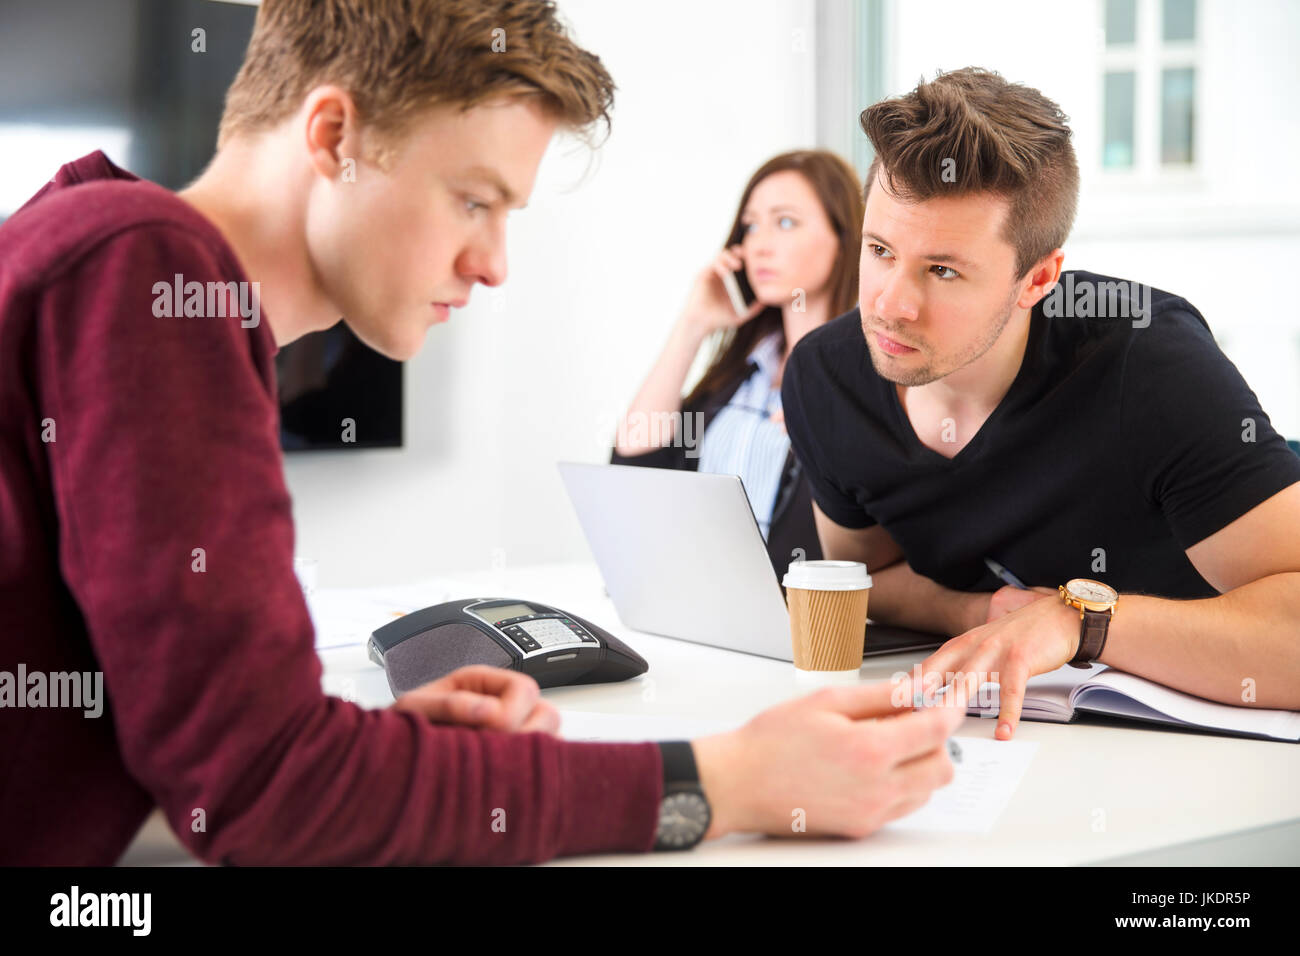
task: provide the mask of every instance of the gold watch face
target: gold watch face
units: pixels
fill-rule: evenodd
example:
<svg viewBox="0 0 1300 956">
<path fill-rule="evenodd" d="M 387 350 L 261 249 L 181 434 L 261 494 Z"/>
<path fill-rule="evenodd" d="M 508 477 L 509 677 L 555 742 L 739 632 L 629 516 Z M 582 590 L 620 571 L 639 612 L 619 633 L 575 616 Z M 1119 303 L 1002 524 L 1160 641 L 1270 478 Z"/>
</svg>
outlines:
<svg viewBox="0 0 1300 956">
<path fill-rule="evenodd" d="M 1110 605 L 1116 602 L 1118 595 L 1114 589 L 1103 583 L 1089 579 L 1071 579 L 1066 586 L 1066 593 L 1070 598 L 1087 604 L 1104 605 Z"/>
</svg>

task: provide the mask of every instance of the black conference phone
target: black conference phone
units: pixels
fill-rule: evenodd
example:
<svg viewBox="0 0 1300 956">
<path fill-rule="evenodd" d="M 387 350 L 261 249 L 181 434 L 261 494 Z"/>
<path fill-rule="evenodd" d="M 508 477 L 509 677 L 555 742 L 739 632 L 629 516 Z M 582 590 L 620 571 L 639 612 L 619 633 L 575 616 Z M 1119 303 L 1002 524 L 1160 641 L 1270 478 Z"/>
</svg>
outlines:
<svg viewBox="0 0 1300 956">
<path fill-rule="evenodd" d="M 499 598 L 474 598 L 448 602 L 410 613 L 375 630 L 367 644 L 370 659 L 384 668 L 394 697 L 467 665 L 482 664 L 520 671 L 533 677 L 541 687 L 619 681 L 647 672 L 648 663 L 623 642 L 588 621 L 536 602 Z"/>
</svg>

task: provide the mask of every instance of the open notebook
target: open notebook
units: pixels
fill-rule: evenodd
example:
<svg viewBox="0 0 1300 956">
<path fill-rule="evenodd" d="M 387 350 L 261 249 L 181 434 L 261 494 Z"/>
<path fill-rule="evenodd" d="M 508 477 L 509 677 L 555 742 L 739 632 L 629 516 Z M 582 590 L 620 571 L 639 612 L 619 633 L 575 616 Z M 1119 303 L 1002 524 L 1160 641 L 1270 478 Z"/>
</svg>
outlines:
<svg viewBox="0 0 1300 956">
<path fill-rule="evenodd" d="M 1030 678 L 1026 686 L 1022 718 L 1063 723 L 1073 721 L 1079 712 L 1125 718 L 1170 726 L 1196 728 L 1226 735 L 1300 742 L 1300 712 L 1226 705 L 1175 690 L 1145 679 L 1097 663 L 1086 670 L 1065 665 L 1057 670 Z M 995 718 L 998 711 L 996 684 L 986 684 L 980 703 L 993 702 L 991 706 L 969 705 L 968 713 Z"/>
</svg>

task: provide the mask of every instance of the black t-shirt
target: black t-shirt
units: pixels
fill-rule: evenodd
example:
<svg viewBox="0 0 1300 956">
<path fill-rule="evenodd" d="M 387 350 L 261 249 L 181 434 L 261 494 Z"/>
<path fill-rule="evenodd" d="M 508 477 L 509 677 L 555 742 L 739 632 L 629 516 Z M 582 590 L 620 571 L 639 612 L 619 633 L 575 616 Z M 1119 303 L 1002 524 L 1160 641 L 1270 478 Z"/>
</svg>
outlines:
<svg viewBox="0 0 1300 956">
<path fill-rule="evenodd" d="M 1183 552 L 1300 478 L 1300 460 L 1273 429 L 1252 390 L 1217 345 L 1202 315 L 1183 298 L 1151 289 L 1149 315 L 1136 319 L 1047 316 L 1043 301 L 1033 309 L 1024 360 L 1006 396 L 957 456 L 947 459 L 919 442 L 892 383 L 876 374 L 856 309 L 805 335 L 788 359 L 782 394 L 787 429 L 822 512 L 841 526 L 858 529 L 878 523 L 901 545 L 911 569 L 953 590 L 990 591 L 1002 585 L 984 563 L 986 556 L 1003 565 L 1027 585 L 1055 587 L 1076 576 L 1098 579 L 1122 592 L 1186 598 L 1216 595 Z M 1073 286 L 1119 280 L 1076 271 Z"/>
</svg>

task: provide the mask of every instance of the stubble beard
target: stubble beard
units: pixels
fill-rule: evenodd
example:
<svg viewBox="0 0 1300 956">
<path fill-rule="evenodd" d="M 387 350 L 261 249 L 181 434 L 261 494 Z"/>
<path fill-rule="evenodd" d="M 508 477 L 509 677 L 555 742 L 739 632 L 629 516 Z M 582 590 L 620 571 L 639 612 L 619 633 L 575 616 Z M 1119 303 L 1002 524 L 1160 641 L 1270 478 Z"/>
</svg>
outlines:
<svg viewBox="0 0 1300 956">
<path fill-rule="evenodd" d="M 942 363 L 930 355 L 928 361 L 916 368 L 902 367 L 894 362 L 898 357 L 910 361 L 914 356 L 910 355 L 897 357 L 878 352 L 878 347 L 873 343 L 874 329 L 880 322 L 874 315 L 869 324 L 864 322 L 864 334 L 873 366 L 881 377 L 898 385 L 907 388 L 927 385 L 967 366 L 980 358 L 996 343 L 1009 322 L 1014 310 L 1015 298 L 1014 293 L 1001 310 L 1002 316 L 993 323 L 985 326 L 985 332 L 961 352 Z"/>
</svg>

